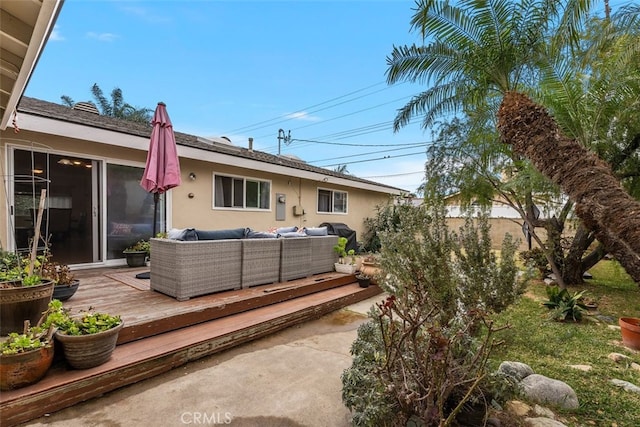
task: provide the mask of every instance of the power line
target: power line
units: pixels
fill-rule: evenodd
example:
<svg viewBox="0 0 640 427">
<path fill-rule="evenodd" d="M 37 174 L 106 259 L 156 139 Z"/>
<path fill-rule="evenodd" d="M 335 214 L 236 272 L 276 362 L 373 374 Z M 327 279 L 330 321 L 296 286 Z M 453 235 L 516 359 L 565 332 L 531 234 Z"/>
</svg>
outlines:
<svg viewBox="0 0 640 427">
<path fill-rule="evenodd" d="M 405 99 L 412 97 L 409 94 L 408 96 L 404 96 L 400 98 L 392 100 L 388 102 L 380 104 L 374 106 L 359 110 L 346 114 L 345 114 L 328 119 L 316 122 L 303 126 L 292 129 L 294 130 L 298 130 L 307 128 L 312 126 L 316 126 L 322 124 L 339 119 L 351 116 L 359 113 L 367 111 L 396 102 Z M 256 138 L 262 138 L 270 135 L 261 135 Z"/>
<path fill-rule="evenodd" d="M 378 158 L 363 160 L 348 162 L 344 162 L 326 165 L 319 166 L 319 167 L 326 168 L 338 166 L 343 165 L 347 165 L 352 164 L 369 162 L 389 159 L 402 157 L 406 157 L 415 155 L 424 154 L 424 152 L 419 152 L 415 153 L 411 153 L 399 155 L 391 156 L 386 156 Z"/>
<path fill-rule="evenodd" d="M 268 126 L 268 123 L 288 121 L 293 119 L 291 116 L 297 113 L 303 113 L 308 110 L 324 105 L 361 92 L 385 83 L 387 82 L 383 81 L 348 93 L 314 105 L 300 109 L 292 113 L 284 114 L 280 116 L 253 124 L 234 129 L 225 134 L 231 134 L 236 132 L 245 131 L 245 132 L 255 130 L 261 129 Z M 392 86 L 387 86 L 386 88 L 355 98 L 321 109 L 310 112 L 312 113 L 320 111 L 355 100 L 360 99 L 363 97 L 389 89 Z"/>
<path fill-rule="evenodd" d="M 309 162 L 306 162 L 311 164 L 321 162 L 335 160 L 344 159 L 345 157 L 349 157 L 349 158 L 366 156 L 375 154 L 384 153 L 391 151 L 396 151 L 409 149 L 414 148 L 414 146 L 410 146 L 408 147 L 402 147 L 397 149 L 391 150 L 381 150 L 359 154 L 351 154 L 348 156 L 342 156 L 330 158 L 319 160 L 307 161 Z"/>
<path fill-rule="evenodd" d="M 365 147 L 415 147 L 428 144 L 434 142 L 432 141 L 400 144 L 360 144 L 346 143 L 330 142 L 313 140 L 297 139 L 293 138 L 292 141 L 297 141 L 313 143 L 321 144 L 342 146 Z"/>
<path fill-rule="evenodd" d="M 367 176 L 361 177 L 359 178 L 368 179 L 387 178 L 394 177 L 411 175 L 418 174 L 424 174 L 424 171 L 416 171 L 418 172 L 413 172 L 394 174 L 383 175 L 371 176 Z"/>
</svg>

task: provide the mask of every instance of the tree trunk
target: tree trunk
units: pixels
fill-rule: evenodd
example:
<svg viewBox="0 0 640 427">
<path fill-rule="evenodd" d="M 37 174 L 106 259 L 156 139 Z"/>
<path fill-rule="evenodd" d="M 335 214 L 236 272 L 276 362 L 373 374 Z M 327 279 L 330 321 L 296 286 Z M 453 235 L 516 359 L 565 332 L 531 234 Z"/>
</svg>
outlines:
<svg viewBox="0 0 640 427">
<path fill-rule="evenodd" d="M 608 164 L 577 142 L 565 136 L 555 121 L 542 106 L 536 104 L 524 94 L 509 91 L 505 96 L 498 112 L 498 128 L 503 142 L 511 145 L 516 153 L 529 159 L 540 172 L 562 188 L 576 205 L 576 213 L 583 223 L 620 263 L 636 282 L 640 284 L 640 203 L 631 197 L 622 187 L 619 181 L 613 174 Z"/>
</svg>

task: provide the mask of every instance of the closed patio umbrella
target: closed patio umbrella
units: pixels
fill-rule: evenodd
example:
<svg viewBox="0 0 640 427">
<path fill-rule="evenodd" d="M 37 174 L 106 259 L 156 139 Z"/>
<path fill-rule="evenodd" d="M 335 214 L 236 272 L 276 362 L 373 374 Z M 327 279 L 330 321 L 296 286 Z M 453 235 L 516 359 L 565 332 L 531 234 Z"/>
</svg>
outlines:
<svg viewBox="0 0 640 427">
<path fill-rule="evenodd" d="M 152 237 L 155 237 L 157 230 L 157 207 L 159 199 L 159 195 L 181 184 L 180 168 L 176 145 L 175 138 L 171 121 L 166 110 L 166 106 L 163 102 L 159 102 L 157 106 L 151 123 L 152 129 L 146 163 L 145 169 L 140 184 L 146 191 L 153 193 L 154 197 L 153 230 Z M 135 277 L 142 278 L 149 278 L 149 273 L 141 273 Z"/>
</svg>

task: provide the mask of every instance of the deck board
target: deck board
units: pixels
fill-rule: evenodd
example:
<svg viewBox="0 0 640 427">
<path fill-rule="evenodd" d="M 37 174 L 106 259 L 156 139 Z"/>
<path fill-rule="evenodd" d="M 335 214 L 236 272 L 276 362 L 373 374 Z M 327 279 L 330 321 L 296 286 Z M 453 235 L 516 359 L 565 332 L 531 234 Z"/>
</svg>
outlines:
<svg viewBox="0 0 640 427">
<path fill-rule="evenodd" d="M 123 283 L 104 276 L 105 269 L 78 272 L 82 283 L 75 296 L 64 304 L 74 310 L 92 308 L 96 310 L 122 315 L 125 322 L 124 339 L 120 340 L 111 359 L 103 365 L 85 370 L 72 370 L 56 354 L 57 361 L 40 382 L 20 389 L 4 392 L 0 395 L 0 424 L 4 427 L 22 423 L 128 385 L 163 373 L 190 362 L 317 317 L 381 293 L 377 285 L 364 289 L 353 283 L 355 277 L 336 273 L 327 273 L 292 281 L 208 295 L 181 302 L 154 291 L 141 291 Z"/>
</svg>

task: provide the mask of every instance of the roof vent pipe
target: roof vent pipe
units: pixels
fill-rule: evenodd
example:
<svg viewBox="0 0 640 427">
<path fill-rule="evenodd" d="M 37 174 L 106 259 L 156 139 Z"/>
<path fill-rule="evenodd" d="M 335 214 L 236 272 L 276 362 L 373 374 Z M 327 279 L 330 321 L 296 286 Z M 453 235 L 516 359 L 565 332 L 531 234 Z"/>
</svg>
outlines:
<svg viewBox="0 0 640 427">
<path fill-rule="evenodd" d="M 253 139 L 254 138 L 250 137 L 248 139 L 248 149 L 251 153 L 253 150 Z"/>
</svg>

